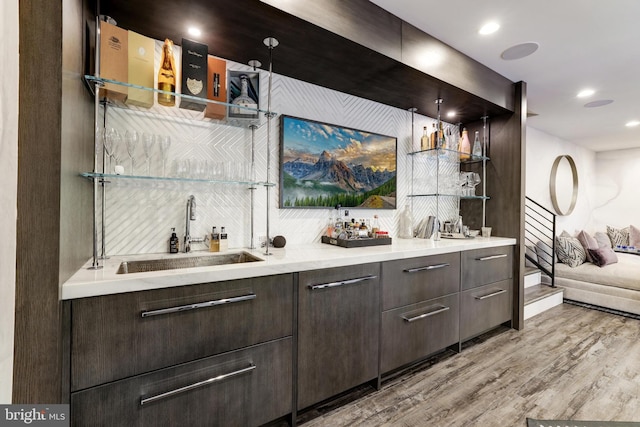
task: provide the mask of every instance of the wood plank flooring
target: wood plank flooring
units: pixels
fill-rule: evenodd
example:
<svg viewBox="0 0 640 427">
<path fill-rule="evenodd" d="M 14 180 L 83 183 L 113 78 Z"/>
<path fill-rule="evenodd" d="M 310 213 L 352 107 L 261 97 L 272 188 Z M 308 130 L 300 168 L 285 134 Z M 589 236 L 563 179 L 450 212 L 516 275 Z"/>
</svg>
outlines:
<svg viewBox="0 0 640 427">
<path fill-rule="evenodd" d="M 640 321 L 567 304 L 562 304 L 527 321 L 524 331 L 507 330 L 481 337 L 458 354 L 452 353 L 442 355 L 437 362 L 420 370 L 385 381 L 378 392 L 371 388 L 359 391 L 361 397 L 339 407 L 329 405 L 300 415 L 299 422 L 305 427 L 336 426 L 403 426 L 451 427 L 456 426 L 526 426 L 525 418 L 552 419 L 640 421 Z"/>
</svg>

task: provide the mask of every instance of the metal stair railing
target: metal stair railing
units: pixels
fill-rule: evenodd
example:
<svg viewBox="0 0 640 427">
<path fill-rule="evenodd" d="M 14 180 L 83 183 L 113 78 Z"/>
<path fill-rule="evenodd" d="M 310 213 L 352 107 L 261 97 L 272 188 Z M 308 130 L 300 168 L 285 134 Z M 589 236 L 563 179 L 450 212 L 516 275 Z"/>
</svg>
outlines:
<svg viewBox="0 0 640 427">
<path fill-rule="evenodd" d="M 550 277 L 551 282 L 550 286 L 555 288 L 555 246 L 556 224 L 556 214 L 528 197 L 525 197 L 525 249 L 531 245 L 536 253 L 539 251 L 547 255 L 551 262 L 549 266 L 540 262 L 540 256 L 533 257 L 525 250 L 525 258 L 548 276 Z"/>
</svg>

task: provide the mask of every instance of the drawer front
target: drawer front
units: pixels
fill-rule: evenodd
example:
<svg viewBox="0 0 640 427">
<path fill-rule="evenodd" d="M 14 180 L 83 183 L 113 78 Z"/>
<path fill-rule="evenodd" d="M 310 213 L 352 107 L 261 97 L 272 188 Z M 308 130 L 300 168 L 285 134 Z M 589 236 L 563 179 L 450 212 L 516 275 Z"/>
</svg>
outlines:
<svg viewBox="0 0 640 427">
<path fill-rule="evenodd" d="M 298 334 L 298 385 L 297 408 L 302 409 L 378 377 L 379 351 L 380 313 L 379 263 L 304 272 L 299 273 Z"/>
<path fill-rule="evenodd" d="M 461 258 L 462 262 L 461 285 L 462 290 L 468 289 L 512 278 L 513 270 L 513 246 L 504 246 L 502 247 L 490 248 L 467 251 L 462 252 Z"/>
<path fill-rule="evenodd" d="M 462 341 L 487 331 L 503 323 L 512 319 L 512 279 L 507 280 L 476 288 L 462 292 L 460 302 L 461 306 L 460 335 Z"/>
<path fill-rule="evenodd" d="M 385 373 L 402 366 L 418 360 L 458 342 L 459 338 L 459 293 L 383 312 L 382 319 L 381 373 Z"/>
<path fill-rule="evenodd" d="M 460 253 L 454 253 L 424 257 L 390 261 L 382 263 L 382 297 L 383 311 L 454 293 L 459 291 L 460 275 Z"/>
<path fill-rule="evenodd" d="M 292 335 L 293 289 L 293 274 L 281 275 L 114 295 L 72 301 L 72 391 L 81 389 L 150 371 L 270 340 Z"/>
<path fill-rule="evenodd" d="M 71 397 L 71 420 L 73 426 L 137 427 L 182 426 L 258 426 L 292 412 L 292 338 L 289 337 L 248 348 L 180 365 L 73 393 Z"/>
</svg>

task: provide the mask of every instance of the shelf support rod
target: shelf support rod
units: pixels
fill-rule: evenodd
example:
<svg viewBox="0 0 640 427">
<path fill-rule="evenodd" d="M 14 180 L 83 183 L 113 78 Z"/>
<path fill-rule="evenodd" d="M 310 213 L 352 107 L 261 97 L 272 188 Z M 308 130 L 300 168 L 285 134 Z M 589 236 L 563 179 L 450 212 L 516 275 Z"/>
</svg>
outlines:
<svg viewBox="0 0 640 427">
<path fill-rule="evenodd" d="M 265 247 L 266 247 L 264 255 L 271 255 L 270 250 L 270 193 L 271 161 L 270 157 L 271 149 L 271 122 L 274 115 L 271 110 L 272 92 L 272 81 L 273 49 L 279 45 L 278 40 L 272 37 L 266 37 L 263 42 L 269 48 L 269 70 L 268 83 L 267 106 L 267 111 L 266 115 L 267 119 L 267 162 L 266 211 L 266 238 Z"/>
<path fill-rule="evenodd" d="M 482 151 L 483 159 L 483 176 L 482 180 L 483 184 L 483 189 L 482 212 L 482 227 L 486 227 L 486 206 L 487 184 L 486 164 L 487 158 L 487 119 L 490 117 L 486 115 L 482 117 L 483 123 L 483 153 Z"/>
<path fill-rule="evenodd" d="M 251 155 L 250 178 L 251 183 L 249 190 L 251 191 L 250 200 L 250 244 L 249 249 L 256 249 L 255 242 L 254 210 L 255 198 L 256 183 L 255 160 L 255 132 L 257 128 L 257 125 L 254 124 L 250 125 L 251 133 Z"/>
<path fill-rule="evenodd" d="M 93 185 L 93 250 L 92 265 L 88 268 L 95 270 L 103 268 L 99 263 L 98 254 L 98 231 L 97 227 L 98 191 L 98 178 L 94 177 L 92 181 Z M 98 160 L 99 152 L 98 148 L 99 138 L 98 124 L 99 104 L 99 92 L 101 84 L 97 80 L 95 83 L 94 106 L 94 167 L 93 165 L 94 174 L 98 174 Z M 95 77 L 99 76 L 100 56 L 100 16 L 98 9 L 96 16 L 95 60 Z"/>
</svg>

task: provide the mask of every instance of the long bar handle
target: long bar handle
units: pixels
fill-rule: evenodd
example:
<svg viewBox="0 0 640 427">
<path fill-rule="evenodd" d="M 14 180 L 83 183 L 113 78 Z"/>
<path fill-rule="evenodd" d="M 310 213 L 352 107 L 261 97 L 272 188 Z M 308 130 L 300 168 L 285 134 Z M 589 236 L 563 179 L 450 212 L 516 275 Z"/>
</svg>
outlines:
<svg viewBox="0 0 640 427">
<path fill-rule="evenodd" d="M 483 296 L 476 296 L 475 299 L 480 300 L 482 300 L 490 298 L 507 292 L 507 290 L 501 289 L 499 290 Z"/>
<path fill-rule="evenodd" d="M 251 293 L 246 295 L 198 303 L 161 309 L 148 311 L 144 311 L 140 314 L 142 318 L 148 317 L 192 310 L 239 302 L 256 299 L 256 294 Z"/>
<path fill-rule="evenodd" d="M 450 307 L 444 306 L 440 306 L 440 308 L 436 310 L 412 317 L 401 316 L 405 321 L 410 323 L 419 320 L 427 318 L 431 316 L 439 314 L 446 311 L 450 310 Z"/>
<path fill-rule="evenodd" d="M 316 290 L 329 288 L 336 287 L 353 284 L 362 282 L 370 280 L 377 278 L 376 274 L 354 279 L 347 280 L 315 285 L 308 285 L 309 290 Z"/>
<path fill-rule="evenodd" d="M 504 258 L 508 256 L 507 254 L 501 254 L 497 255 L 493 255 L 484 257 L 476 258 L 477 261 L 486 261 L 495 259 Z"/>
<path fill-rule="evenodd" d="M 256 369 L 256 364 L 250 363 L 248 367 L 229 373 L 220 375 L 176 389 L 146 398 L 141 398 L 140 402 L 140 406 L 142 406 L 182 393 L 218 382 L 240 375 L 251 372 Z"/>
<path fill-rule="evenodd" d="M 443 264 L 438 264 L 421 267 L 411 268 L 403 270 L 403 271 L 408 273 L 412 273 L 431 270 L 448 267 L 451 265 L 448 263 L 441 263 Z"/>
</svg>

